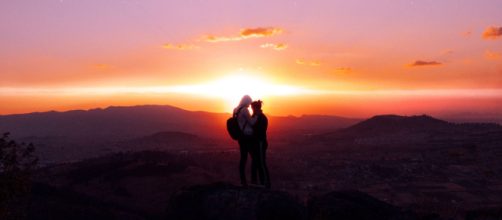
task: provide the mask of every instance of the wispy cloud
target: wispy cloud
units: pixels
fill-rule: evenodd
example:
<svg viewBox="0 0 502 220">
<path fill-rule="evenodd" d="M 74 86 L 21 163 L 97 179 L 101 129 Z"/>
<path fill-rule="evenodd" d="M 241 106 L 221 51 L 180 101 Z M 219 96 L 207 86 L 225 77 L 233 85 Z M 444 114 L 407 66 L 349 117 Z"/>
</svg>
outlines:
<svg viewBox="0 0 502 220">
<path fill-rule="evenodd" d="M 502 37 L 502 27 L 491 26 L 491 27 L 486 28 L 482 36 L 484 39 L 493 40 L 497 39 L 501 37 Z"/>
<path fill-rule="evenodd" d="M 278 44 L 271 43 L 268 43 L 260 45 L 261 48 L 270 48 L 276 50 L 284 50 L 288 48 L 288 45 L 283 43 L 276 43 Z"/>
<path fill-rule="evenodd" d="M 337 67 L 336 69 L 335 67 L 335 72 L 338 73 L 350 73 L 352 72 L 352 68 L 348 67 Z"/>
<path fill-rule="evenodd" d="M 243 39 L 240 37 L 227 37 L 211 35 L 206 35 L 204 38 L 205 41 L 213 43 L 220 42 L 237 41 L 239 41 Z"/>
<path fill-rule="evenodd" d="M 485 58 L 489 60 L 498 60 L 502 58 L 502 54 L 500 53 L 488 50 L 486 51 L 485 52 Z"/>
<path fill-rule="evenodd" d="M 437 61 L 428 61 L 418 60 L 414 62 L 407 65 L 407 66 L 412 67 L 431 66 L 439 66 L 443 64 Z"/>
<path fill-rule="evenodd" d="M 238 41 L 253 38 L 257 38 L 270 37 L 282 34 L 283 33 L 283 29 L 275 27 L 258 27 L 256 28 L 247 28 L 241 29 L 240 33 L 238 35 L 234 36 L 219 36 L 210 34 L 203 37 L 204 42 L 205 41 L 214 43 L 217 42 Z"/>
<path fill-rule="evenodd" d="M 321 65 L 320 61 L 310 61 L 302 59 L 296 59 L 296 63 L 300 65 L 316 66 L 320 66 Z"/>
<path fill-rule="evenodd" d="M 175 50 L 190 50 L 199 49 L 199 47 L 195 45 L 191 44 L 173 44 L 167 43 L 162 45 L 162 48 L 166 49 Z"/>
</svg>

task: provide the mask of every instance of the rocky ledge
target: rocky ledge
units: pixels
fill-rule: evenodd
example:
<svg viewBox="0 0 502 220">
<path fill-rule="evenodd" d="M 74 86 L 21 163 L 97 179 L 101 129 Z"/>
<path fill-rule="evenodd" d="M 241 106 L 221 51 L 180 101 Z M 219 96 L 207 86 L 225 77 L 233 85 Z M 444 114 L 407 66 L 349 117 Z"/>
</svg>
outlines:
<svg viewBox="0 0 502 220">
<path fill-rule="evenodd" d="M 356 191 L 347 191 L 333 192 L 317 197 L 311 198 L 307 204 L 303 204 L 287 193 L 283 192 L 252 187 L 244 188 L 225 183 L 215 183 L 207 185 L 192 186 L 175 193 L 171 198 L 168 209 L 168 219 L 189 220 L 201 220 L 205 219 L 218 220 L 278 220 L 282 219 L 293 220 L 307 220 L 342 219 L 346 220 L 359 219 L 369 220 L 384 219 L 422 219 L 409 212 L 405 212 L 399 208 L 374 198 L 364 193 Z"/>
</svg>

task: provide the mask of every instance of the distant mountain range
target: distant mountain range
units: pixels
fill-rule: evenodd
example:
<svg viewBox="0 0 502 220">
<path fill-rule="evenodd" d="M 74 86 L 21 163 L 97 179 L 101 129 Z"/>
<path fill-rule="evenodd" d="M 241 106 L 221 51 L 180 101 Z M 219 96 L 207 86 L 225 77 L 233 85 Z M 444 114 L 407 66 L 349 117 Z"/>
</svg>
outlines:
<svg viewBox="0 0 502 220">
<path fill-rule="evenodd" d="M 171 106 L 148 105 L 144 106 L 120 107 L 109 107 L 104 109 L 78 110 L 63 112 L 47 112 L 0 116 L 0 132 L 11 132 L 13 138 L 20 141 L 34 143 L 37 147 L 40 156 L 49 161 L 72 161 L 125 150 L 191 150 L 200 149 L 208 150 L 235 147 L 235 142 L 229 138 L 224 125 L 229 114 L 185 110 Z M 502 138 L 502 126 L 492 123 L 452 123 L 425 115 L 415 116 L 381 115 L 364 120 L 333 116 L 305 115 L 300 117 L 283 117 L 269 116 L 269 138 L 275 147 L 284 147 L 303 150 L 317 144 L 330 147 L 377 146 L 400 146 L 421 145 L 434 146 L 434 143 L 467 144 L 485 140 L 492 141 Z"/>
<path fill-rule="evenodd" d="M 16 137 L 46 137 L 50 136 L 63 137 L 89 137 L 96 138 L 107 137 L 130 139 L 167 131 L 188 133 L 203 137 L 228 139 L 225 127 L 226 120 L 231 114 L 196 111 L 188 111 L 176 107 L 164 105 L 146 105 L 144 106 L 118 107 L 110 107 L 102 109 L 80 110 L 61 112 L 56 111 L 0 116 L 0 131 L 9 131 Z M 334 130 L 352 125 L 361 120 L 332 116 L 307 115 L 299 117 L 279 117 L 269 116 L 270 126 L 270 132 L 277 132 L 288 131 L 292 133 L 302 131 L 319 131 Z"/>
<path fill-rule="evenodd" d="M 473 145 L 482 142 L 502 143 L 502 126 L 495 123 L 453 123 L 431 117 L 427 115 L 411 116 L 385 115 L 379 115 L 346 128 L 316 136 L 312 139 L 320 140 L 326 144 L 330 144 L 350 146 L 356 145 L 373 146 L 397 146 L 402 147 L 418 145 L 419 146 L 453 145 L 457 144 L 468 145 Z"/>
<path fill-rule="evenodd" d="M 110 138 L 129 139 L 147 135 L 162 131 L 175 131 L 202 134 L 208 136 L 212 136 L 222 131 L 215 128 L 223 128 L 218 124 L 223 124 L 223 122 L 217 123 L 227 116 L 224 114 L 220 114 L 201 112 L 192 112 L 170 106 L 136 106 L 132 107 L 110 107 L 103 109 L 78 110 L 63 112 L 46 112 L 14 115 L 0 116 L 0 130 L 11 132 L 13 136 L 20 137 L 26 137 L 33 136 L 42 137 L 46 136 L 69 137 Z"/>
<path fill-rule="evenodd" d="M 143 106 L 119 107 L 110 107 L 102 109 L 80 110 L 61 112 L 54 111 L 0 116 L 0 133 L 10 132 L 12 137 L 18 141 L 34 143 L 40 156 L 48 161 L 72 161 L 124 150 L 156 149 L 160 150 L 175 149 L 199 149 L 213 146 L 213 148 L 234 146 L 235 142 L 228 136 L 226 129 L 226 121 L 230 114 L 195 111 L 190 111 L 167 105 L 147 105 Z M 361 120 L 332 116 L 309 115 L 298 117 L 279 117 L 269 116 L 269 132 L 271 139 L 289 141 L 292 137 L 333 131 L 350 126 Z"/>
</svg>

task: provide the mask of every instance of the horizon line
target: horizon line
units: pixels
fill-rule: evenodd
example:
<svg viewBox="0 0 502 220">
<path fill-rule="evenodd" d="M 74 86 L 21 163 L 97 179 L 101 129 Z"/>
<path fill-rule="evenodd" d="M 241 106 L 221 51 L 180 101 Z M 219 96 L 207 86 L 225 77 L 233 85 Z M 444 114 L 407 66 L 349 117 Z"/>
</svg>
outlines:
<svg viewBox="0 0 502 220">
<path fill-rule="evenodd" d="M 216 114 L 232 115 L 228 112 L 215 112 L 203 110 L 190 110 L 180 107 L 172 105 L 166 104 L 139 104 L 137 105 L 111 105 L 103 107 L 85 108 L 65 110 L 57 110 L 37 111 L 20 113 L 6 114 L 0 114 L 0 117 L 16 116 L 23 115 L 33 114 L 54 113 L 63 113 L 75 111 L 86 111 L 86 112 L 94 110 L 105 110 L 111 108 L 123 108 L 146 107 L 169 107 L 184 111 L 191 112 L 196 112 Z M 366 120 L 378 116 L 388 116 L 390 115 L 408 117 L 417 116 L 421 116 L 426 115 L 438 119 L 448 121 L 448 120 L 463 119 L 467 119 L 470 117 L 462 116 L 453 116 L 452 112 L 449 117 L 442 116 L 426 113 L 401 114 L 391 113 L 383 113 L 381 114 L 372 114 L 371 116 L 363 117 L 353 117 L 340 115 L 324 114 L 312 114 L 290 115 L 267 115 L 270 117 L 291 117 L 298 118 L 312 116 L 339 117 L 339 118 L 359 120 Z M 502 114 L 500 115 L 491 115 L 485 118 L 497 119 L 498 117 L 500 121 L 493 121 L 488 123 L 493 123 L 497 124 L 502 125 L 502 118 Z M 479 116 L 487 114 L 481 112 L 479 115 L 475 115 L 475 119 L 479 119 Z M 485 123 L 487 122 L 473 122 L 476 123 Z M 469 112 L 471 114 L 473 113 Z"/>
</svg>

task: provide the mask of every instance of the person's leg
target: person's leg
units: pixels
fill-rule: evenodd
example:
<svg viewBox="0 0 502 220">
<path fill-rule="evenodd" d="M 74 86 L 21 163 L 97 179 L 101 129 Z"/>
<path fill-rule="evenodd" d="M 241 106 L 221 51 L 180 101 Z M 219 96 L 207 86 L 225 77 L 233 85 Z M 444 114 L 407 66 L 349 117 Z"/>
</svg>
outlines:
<svg viewBox="0 0 502 220">
<path fill-rule="evenodd" d="M 257 150 L 257 147 L 255 143 L 253 143 L 249 152 L 250 152 L 251 158 L 252 159 L 251 164 L 251 182 L 252 184 L 256 184 L 258 183 L 257 178 L 258 169 L 259 165 L 259 161 L 258 160 L 259 154 Z"/>
<path fill-rule="evenodd" d="M 262 169 L 263 177 L 263 181 L 262 183 L 268 188 L 272 187 L 271 186 L 270 178 L 268 169 L 266 161 L 266 147 L 263 142 L 261 142 L 260 147 L 260 160 Z"/>
<path fill-rule="evenodd" d="M 258 173 L 261 185 L 265 185 L 265 182 L 263 170 L 263 164 L 262 159 L 263 161 L 262 154 L 262 143 L 263 142 L 259 141 L 257 147 L 257 164 Z"/>
<path fill-rule="evenodd" d="M 247 143 L 243 140 L 239 140 L 240 154 L 240 162 L 239 167 L 240 179 L 242 186 L 247 186 L 246 175 L 245 171 L 247 159 L 248 150 L 246 144 Z"/>
</svg>

